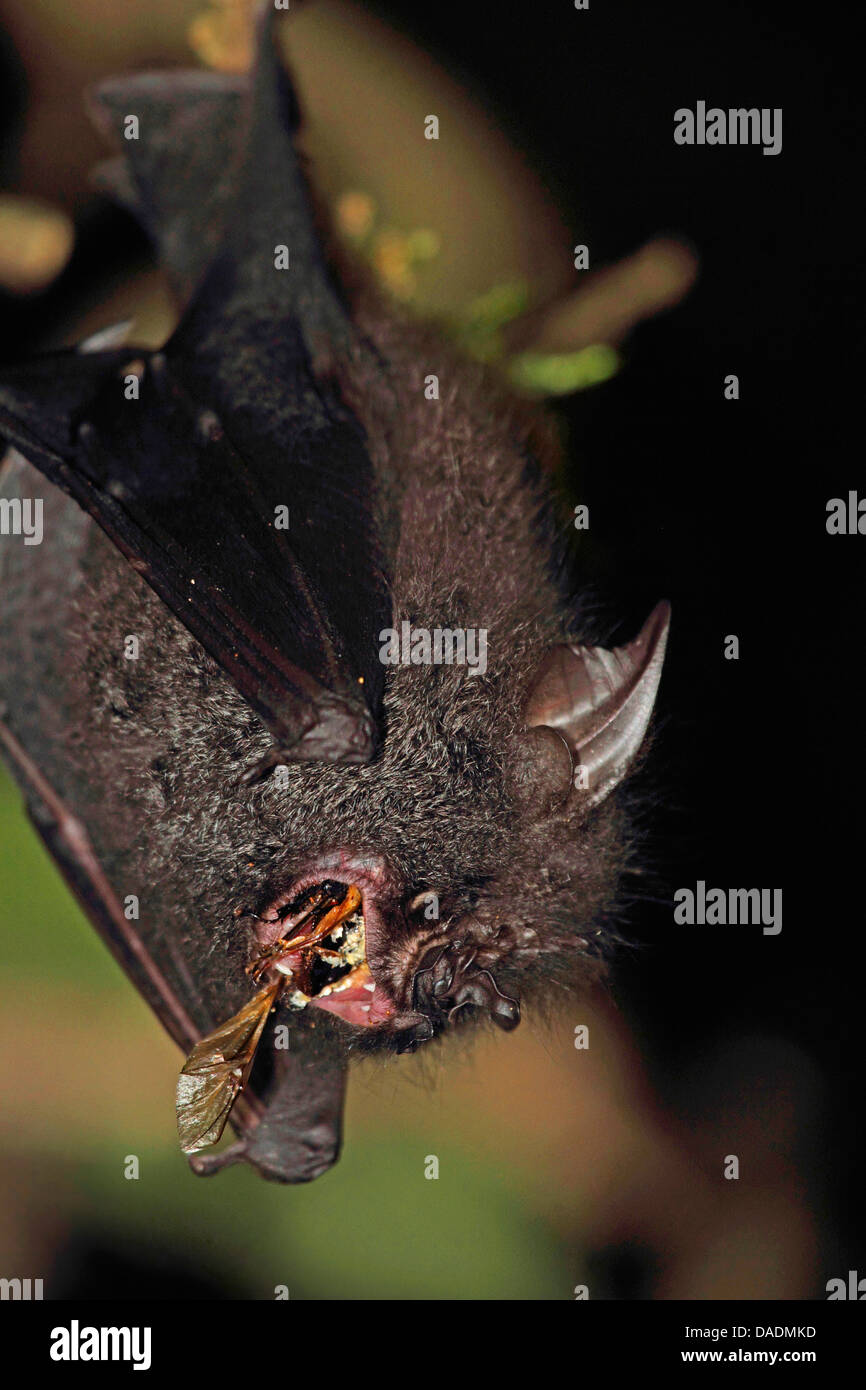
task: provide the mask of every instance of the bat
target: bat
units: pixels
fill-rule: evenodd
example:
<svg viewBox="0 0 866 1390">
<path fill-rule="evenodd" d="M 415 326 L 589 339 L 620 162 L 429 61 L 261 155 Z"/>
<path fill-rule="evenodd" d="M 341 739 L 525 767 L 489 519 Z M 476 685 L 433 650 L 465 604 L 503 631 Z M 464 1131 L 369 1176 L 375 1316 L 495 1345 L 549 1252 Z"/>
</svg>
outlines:
<svg viewBox="0 0 866 1390">
<path fill-rule="evenodd" d="M 9 447 L 1 484 L 7 508 L 36 497 L 44 502 L 44 543 L 1 538 L 0 743 L 39 832 L 91 921 L 187 1057 L 177 1088 L 178 1137 L 194 1172 L 204 1176 L 242 1159 L 269 1180 L 291 1183 L 315 1179 L 338 1159 L 347 1068 L 353 1057 L 382 1050 L 407 1052 L 484 1018 L 508 1032 L 556 980 L 572 989 L 606 970 L 632 843 L 624 785 L 643 755 L 665 655 L 670 607 L 659 603 L 633 641 L 610 649 L 594 644 L 562 550 L 557 498 L 532 419 L 481 366 L 467 361 L 335 260 L 292 140 L 301 117 L 267 6 L 260 17 L 256 63 L 249 79 L 202 72 L 136 75 L 103 83 L 90 98 L 97 124 L 125 150 L 97 175 L 150 233 L 183 306 L 177 328 L 160 351 L 127 345 L 124 328 L 103 331 L 78 347 L 0 369 L 0 434 Z M 227 1149 L 206 1153 L 230 1121 L 238 1137 Z M 423 387 L 434 368 L 443 390 L 431 401 Z"/>
</svg>

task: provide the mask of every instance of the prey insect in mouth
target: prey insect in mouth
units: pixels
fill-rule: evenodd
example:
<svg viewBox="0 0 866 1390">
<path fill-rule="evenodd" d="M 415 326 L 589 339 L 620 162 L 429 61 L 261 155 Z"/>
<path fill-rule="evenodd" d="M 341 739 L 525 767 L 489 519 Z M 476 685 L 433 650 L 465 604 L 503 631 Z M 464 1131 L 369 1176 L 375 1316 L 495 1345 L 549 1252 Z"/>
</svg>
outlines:
<svg viewBox="0 0 866 1390">
<path fill-rule="evenodd" d="M 233 1105 L 248 1079 L 268 1016 L 281 997 L 297 1011 L 314 1001 L 339 996 L 350 998 L 374 989 L 365 956 L 365 936 L 360 891 L 354 886 L 326 883 L 307 890 L 286 912 L 300 909 L 300 917 L 294 920 L 291 938 L 278 939 L 258 955 L 245 971 L 254 983 L 275 975 L 239 1012 L 196 1044 L 182 1069 L 177 1088 L 178 1131 L 182 1150 L 188 1155 L 219 1141 Z M 370 1010 L 369 998 L 361 1007 Z"/>
<path fill-rule="evenodd" d="M 31 547 L 0 534 L 0 745 L 21 787 L 37 830 L 108 947 L 186 1057 L 176 1096 L 180 1142 L 198 1176 L 244 1161 L 270 1181 L 304 1183 L 325 1173 L 339 1157 L 347 1072 L 370 1052 L 406 1053 L 478 1022 L 511 1031 L 528 1009 L 602 976 L 618 936 L 626 878 L 637 854 L 624 786 L 643 755 L 665 656 L 670 609 L 658 602 L 636 634 L 593 617 L 564 544 L 570 507 L 557 496 L 551 434 L 484 368 L 413 321 L 330 246 L 293 141 L 301 118 L 270 3 L 261 5 L 253 73 L 172 72 L 113 78 L 90 95 L 91 114 L 124 154 L 101 167 L 99 180 L 149 231 L 178 298 L 179 324 L 160 349 L 128 345 L 128 325 L 106 329 L 75 348 L 0 369 L 0 434 L 10 447 L 0 480 L 4 503 L 44 495 L 44 544 Z M 229 1121 L 237 1140 L 208 1154 Z M 138 116 L 139 139 L 124 139 L 129 113 Z"/>
</svg>

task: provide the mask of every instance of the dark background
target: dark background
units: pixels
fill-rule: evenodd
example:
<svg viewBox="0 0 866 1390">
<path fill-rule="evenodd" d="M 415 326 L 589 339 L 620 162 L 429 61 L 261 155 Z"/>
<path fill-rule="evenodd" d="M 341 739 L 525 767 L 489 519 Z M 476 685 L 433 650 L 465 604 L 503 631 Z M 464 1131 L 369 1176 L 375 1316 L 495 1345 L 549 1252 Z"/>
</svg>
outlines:
<svg viewBox="0 0 866 1390">
<path fill-rule="evenodd" d="M 643 949 L 621 961 L 615 993 L 640 1038 L 660 1092 L 697 1113 L 702 1095 L 689 1081 L 695 1061 L 726 1034 L 781 1035 L 819 1061 L 826 1089 L 811 1118 L 815 1179 L 832 1206 L 837 1247 L 822 1253 L 845 1270 L 863 1263 L 863 1059 L 858 1026 L 863 1006 L 862 652 L 865 538 L 826 534 L 826 500 L 866 488 L 862 436 L 862 211 L 863 109 L 846 62 L 846 27 L 830 6 L 605 3 L 577 12 L 563 4 L 478 6 L 377 7 L 472 85 L 547 181 L 563 211 L 581 219 L 594 263 L 613 261 L 659 231 L 686 236 L 701 257 L 700 281 L 682 306 L 638 329 L 630 341 L 629 370 L 563 405 L 591 517 L 589 571 L 630 616 L 629 634 L 660 595 L 673 601 L 672 633 L 663 684 L 652 846 L 666 903 L 645 903 L 632 922 Z M 703 878 L 709 885 L 782 887 L 785 925 L 777 938 L 739 927 L 674 927 L 669 893 Z M 673 111 L 702 99 L 709 105 L 783 107 L 783 149 L 776 157 L 751 147 L 680 147 L 673 142 Z M 747 1048 L 725 1079 L 734 1101 L 747 1105 L 753 1076 Z M 740 400 L 725 401 L 722 382 L 729 372 L 739 376 Z M 723 637 L 740 636 L 740 660 L 722 659 Z"/>
</svg>

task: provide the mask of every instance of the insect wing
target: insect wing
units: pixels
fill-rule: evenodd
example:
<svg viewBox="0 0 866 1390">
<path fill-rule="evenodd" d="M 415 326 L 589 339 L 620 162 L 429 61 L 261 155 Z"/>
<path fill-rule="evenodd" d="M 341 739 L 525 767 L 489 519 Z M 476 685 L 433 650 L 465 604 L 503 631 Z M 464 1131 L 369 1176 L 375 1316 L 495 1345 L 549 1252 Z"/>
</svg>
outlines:
<svg viewBox="0 0 866 1390">
<path fill-rule="evenodd" d="M 220 1138 L 237 1095 L 246 1083 L 268 1016 L 282 988 L 282 981 L 262 989 L 234 1016 L 200 1041 L 190 1054 L 179 1076 L 176 1101 L 178 1130 L 181 1147 L 185 1153 L 192 1153 L 215 1142 Z"/>
</svg>

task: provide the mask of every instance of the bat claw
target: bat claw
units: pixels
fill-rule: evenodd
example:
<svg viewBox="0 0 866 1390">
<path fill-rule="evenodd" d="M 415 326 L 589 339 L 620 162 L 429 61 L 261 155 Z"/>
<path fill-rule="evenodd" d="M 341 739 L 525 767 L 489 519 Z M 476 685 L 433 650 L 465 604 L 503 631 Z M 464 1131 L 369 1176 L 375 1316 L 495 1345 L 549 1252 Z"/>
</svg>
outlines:
<svg viewBox="0 0 866 1390">
<path fill-rule="evenodd" d="M 285 750 L 274 744 L 260 760 L 242 774 L 240 781 L 245 786 L 255 786 L 268 778 L 277 766 L 285 761 Z"/>
<path fill-rule="evenodd" d="M 220 1153 L 195 1153 L 189 1156 L 188 1160 L 190 1169 L 198 1176 L 211 1176 L 236 1163 L 245 1159 L 247 1155 L 247 1148 L 245 1140 L 239 1140 Z"/>
</svg>

